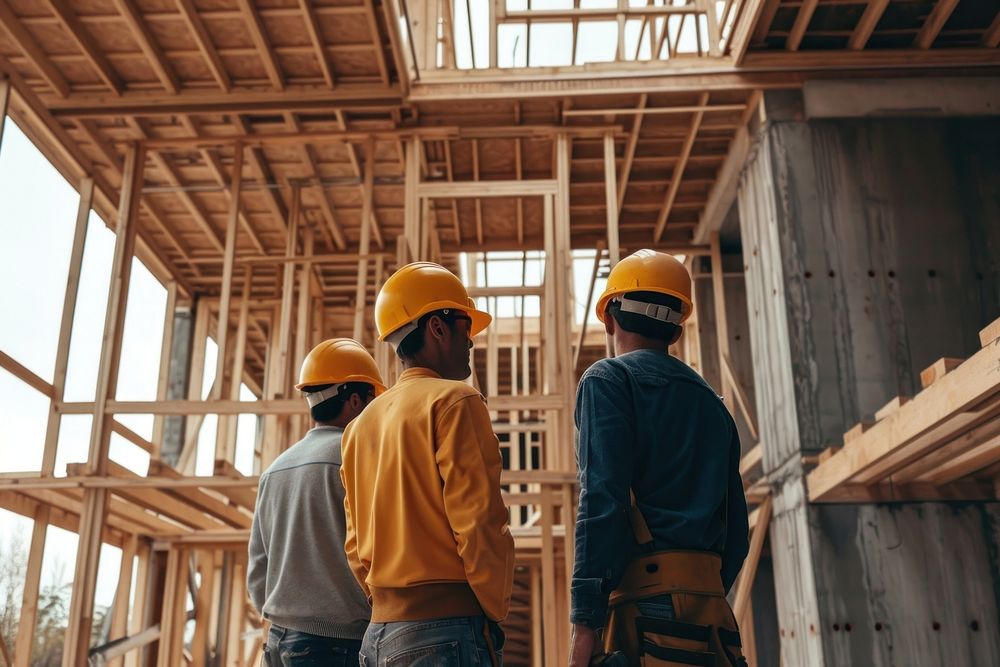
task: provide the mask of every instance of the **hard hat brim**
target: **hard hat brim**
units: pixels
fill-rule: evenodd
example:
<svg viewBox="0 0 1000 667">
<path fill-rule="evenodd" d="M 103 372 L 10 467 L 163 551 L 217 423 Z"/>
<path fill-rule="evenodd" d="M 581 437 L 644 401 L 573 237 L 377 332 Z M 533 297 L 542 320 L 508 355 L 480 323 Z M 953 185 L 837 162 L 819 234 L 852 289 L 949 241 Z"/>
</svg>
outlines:
<svg viewBox="0 0 1000 667">
<path fill-rule="evenodd" d="M 349 375 L 335 377 L 331 376 L 314 379 L 306 383 L 299 383 L 295 385 L 295 389 L 300 391 L 308 387 L 319 386 L 331 384 L 341 384 L 349 382 L 355 382 L 369 384 L 374 386 L 376 397 L 387 390 L 386 386 L 373 378 L 366 375 Z"/>
<path fill-rule="evenodd" d="M 471 337 L 477 335 L 486 329 L 491 323 L 493 318 L 489 313 L 478 310 L 470 305 L 462 305 L 452 301 L 438 301 L 427 304 L 417 312 L 410 322 L 415 322 L 426 314 L 440 310 L 457 310 L 466 313 L 472 320 L 469 333 Z M 378 340 L 383 343 L 390 335 L 409 322 L 398 327 L 379 336 Z"/>
</svg>

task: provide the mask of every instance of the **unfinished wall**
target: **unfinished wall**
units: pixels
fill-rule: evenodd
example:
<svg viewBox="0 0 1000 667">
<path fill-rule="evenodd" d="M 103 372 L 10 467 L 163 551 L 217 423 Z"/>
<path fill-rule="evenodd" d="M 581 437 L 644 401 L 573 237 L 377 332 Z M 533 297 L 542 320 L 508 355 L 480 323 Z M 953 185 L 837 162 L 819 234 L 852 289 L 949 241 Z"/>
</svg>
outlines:
<svg viewBox="0 0 1000 667">
<path fill-rule="evenodd" d="M 766 472 L 775 484 L 775 512 L 771 533 L 783 664 L 956 665 L 1000 664 L 1000 628 L 997 611 L 1000 598 L 1000 504 L 943 504 L 806 506 L 801 457 L 839 441 L 844 432 L 897 395 L 919 390 L 919 371 L 941 356 L 966 356 L 979 349 L 977 331 L 1000 313 L 1000 125 L 993 119 L 890 119 L 804 120 L 798 94 L 766 94 L 767 117 L 740 183 L 739 202 L 757 401 Z"/>
</svg>

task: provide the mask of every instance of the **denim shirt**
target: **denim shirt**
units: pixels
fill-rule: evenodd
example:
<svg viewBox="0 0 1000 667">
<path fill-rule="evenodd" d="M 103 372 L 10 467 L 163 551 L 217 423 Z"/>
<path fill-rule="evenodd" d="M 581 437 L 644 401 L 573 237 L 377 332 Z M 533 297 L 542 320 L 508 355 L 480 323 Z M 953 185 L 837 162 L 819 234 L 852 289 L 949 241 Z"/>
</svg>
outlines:
<svg viewBox="0 0 1000 667">
<path fill-rule="evenodd" d="M 708 384 L 688 366 L 662 351 L 640 350 L 597 362 L 582 376 L 577 393 L 575 417 L 578 432 L 577 459 L 581 489 L 575 536 L 575 564 L 571 587 L 571 621 L 595 628 L 604 627 L 609 595 L 619 584 L 627 564 L 639 552 L 629 519 L 630 488 L 653 538 L 653 551 L 676 549 L 711 551 L 722 555 L 721 577 L 728 593 L 748 552 L 748 523 L 746 503 L 739 471 L 740 441 L 732 416 Z"/>
</svg>

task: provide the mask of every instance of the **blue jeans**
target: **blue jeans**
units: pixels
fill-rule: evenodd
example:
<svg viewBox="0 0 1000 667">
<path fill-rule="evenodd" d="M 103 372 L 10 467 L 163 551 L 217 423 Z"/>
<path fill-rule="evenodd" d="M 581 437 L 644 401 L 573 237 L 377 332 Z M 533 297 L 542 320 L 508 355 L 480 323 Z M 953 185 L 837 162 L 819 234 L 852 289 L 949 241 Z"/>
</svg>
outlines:
<svg viewBox="0 0 1000 667">
<path fill-rule="evenodd" d="M 314 665 L 328 667 L 356 667 L 359 663 L 360 641 L 355 640 L 326 637 L 284 628 L 277 626 L 271 626 L 264 651 L 264 667 L 308 667 Z"/>
<path fill-rule="evenodd" d="M 495 652 L 493 656 L 496 665 L 501 665 L 504 635 L 498 624 L 487 620 L 481 616 L 469 617 L 454 617 L 411 622 L 375 623 L 370 624 L 363 640 L 361 651 L 361 667 L 490 667 L 493 663 L 486 637 L 488 631 Z"/>
</svg>

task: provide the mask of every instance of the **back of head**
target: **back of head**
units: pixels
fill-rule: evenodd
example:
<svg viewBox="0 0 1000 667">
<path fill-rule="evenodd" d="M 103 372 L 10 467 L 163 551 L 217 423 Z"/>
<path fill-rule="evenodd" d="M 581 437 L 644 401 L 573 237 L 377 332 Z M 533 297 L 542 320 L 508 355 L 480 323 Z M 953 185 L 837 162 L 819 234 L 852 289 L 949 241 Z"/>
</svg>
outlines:
<svg viewBox="0 0 1000 667">
<path fill-rule="evenodd" d="M 296 389 L 304 391 L 313 419 L 319 422 L 329 422 L 338 418 L 345 403 L 355 394 L 359 394 L 366 403 L 368 396 L 381 394 L 385 389 L 377 364 L 365 348 L 354 340 L 346 338 L 337 338 L 324 341 L 311 350 L 303 362 Z"/>
<path fill-rule="evenodd" d="M 597 304 L 597 316 L 603 323 L 609 314 L 623 330 L 669 344 L 679 337 L 681 326 L 693 310 L 690 275 L 684 265 L 671 255 L 643 249 L 622 260 L 611 270 L 606 287 Z"/>
</svg>

